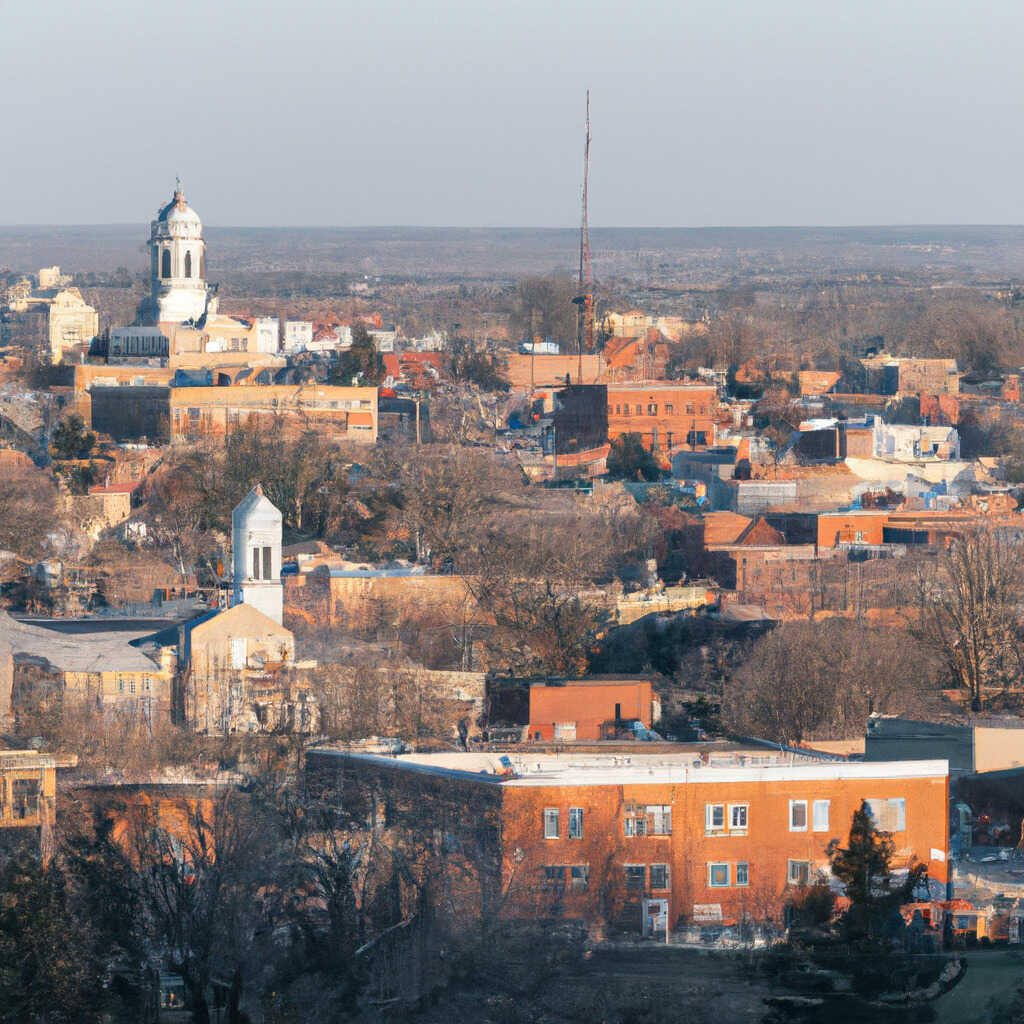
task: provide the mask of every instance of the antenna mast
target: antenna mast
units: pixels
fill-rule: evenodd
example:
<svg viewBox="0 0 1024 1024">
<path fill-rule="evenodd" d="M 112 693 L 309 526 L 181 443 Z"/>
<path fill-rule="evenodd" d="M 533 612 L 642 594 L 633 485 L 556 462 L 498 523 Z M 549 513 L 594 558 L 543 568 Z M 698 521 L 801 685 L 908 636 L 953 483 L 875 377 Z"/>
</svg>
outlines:
<svg viewBox="0 0 1024 1024">
<path fill-rule="evenodd" d="M 590 129 L 589 88 L 586 92 L 586 108 L 584 161 L 578 278 L 577 319 L 578 374 L 577 383 L 582 382 L 582 358 L 584 342 L 588 351 L 593 351 L 594 343 L 593 297 L 590 242 L 588 216 L 588 192 L 591 134 Z"/>
</svg>

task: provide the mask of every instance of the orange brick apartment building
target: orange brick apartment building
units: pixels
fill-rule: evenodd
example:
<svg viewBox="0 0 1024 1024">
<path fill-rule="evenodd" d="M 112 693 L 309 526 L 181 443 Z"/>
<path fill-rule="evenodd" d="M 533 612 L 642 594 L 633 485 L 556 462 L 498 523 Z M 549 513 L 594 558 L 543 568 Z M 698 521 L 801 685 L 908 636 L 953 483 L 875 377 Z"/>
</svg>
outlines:
<svg viewBox="0 0 1024 1024">
<path fill-rule="evenodd" d="M 668 455 L 680 449 L 704 449 L 714 444 L 717 407 L 717 392 L 715 386 L 653 382 L 635 384 L 608 384 L 608 436 L 610 440 L 628 433 L 640 433 L 645 447 L 652 450 L 657 446 Z"/>
<path fill-rule="evenodd" d="M 444 869 L 463 880 L 476 878 L 474 891 L 463 898 L 467 912 L 543 918 L 562 916 L 645 934 L 693 924 L 747 920 L 781 922 L 789 894 L 828 868 L 826 849 L 831 840 L 846 841 L 853 813 L 866 799 L 881 828 L 892 833 L 896 849 L 894 869 L 924 861 L 932 882 L 948 882 L 948 765 L 946 761 L 864 763 L 815 760 L 762 751 L 735 751 L 727 763 L 701 756 L 698 746 L 679 746 L 679 753 L 595 754 L 417 754 L 388 758 L 329 750 L 311 750 L 307 761 L 314 780 L 327 781 L 350 806 L 362 804 L 380 829 L 410 829 L 432 835 L 444 851 Z"/>
</svg>

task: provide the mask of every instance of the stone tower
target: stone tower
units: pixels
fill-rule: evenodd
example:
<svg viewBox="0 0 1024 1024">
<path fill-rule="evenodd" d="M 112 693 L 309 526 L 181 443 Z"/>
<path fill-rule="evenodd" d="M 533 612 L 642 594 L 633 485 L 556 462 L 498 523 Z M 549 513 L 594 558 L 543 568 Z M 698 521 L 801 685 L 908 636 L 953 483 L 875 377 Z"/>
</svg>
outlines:
<svg viewBox="0 0 1024 1024">
<path fill-rule="evenodd" d="M 232 605 L 243 603 L 250 605 L 281 625 L 283 618 L 283 591 L 281 579 L 282 514 L 264 495 L 261 487 L 258 483 L 233 511 L 232 522 L 233 589 Z"/>
<path fill-rule="evenodd" d="M 186 200 L 179 180 L 171 201 L 159 210 L 157 217 L 151 224 L 151 294 L 146 306 L 144 319 L 154 323 L 180 323 L 199 320 L 207 312 L 215 312 L 216 302 L 210 295 L 205 279 L 205 242 L 202 236 L 202 222 Z"/>
</svg>

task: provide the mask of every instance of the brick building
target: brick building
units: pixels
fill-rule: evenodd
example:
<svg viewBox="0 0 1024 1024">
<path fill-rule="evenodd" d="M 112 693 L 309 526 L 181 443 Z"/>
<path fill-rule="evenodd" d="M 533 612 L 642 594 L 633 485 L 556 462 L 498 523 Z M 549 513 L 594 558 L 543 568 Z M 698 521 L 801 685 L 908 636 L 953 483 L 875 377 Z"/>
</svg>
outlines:
<svg viewBox="0 0 1024 1024">
<path fill-rule="evenodd" d="M 471 875 L 476 881 L 475 913 L 523 917 L 566 917 L 644 934 L 700 923 L 734 923 L 743 919 L 781 923 L 790 894 L 828 869 L 826 849 L 833 839 L 845 843 L 854 811 L 866 800 L 879 826 L 894 835 L 896 870 L 916 860 L 927 864 L 930 881 L 944 892 L 948 865 L 948 767 L 945 761 L 866 763 L 827 761 L 758 749 L 739 750 L 715 757 L 697 745 L 681 745 L 672 753 L 618 755 L 584 754 L 417 754 L 388 758 L 329 750 L 311 750 L 306 762 L 315 779 L 337 787 L 349 807 L 364 806 L 379 829 L 419 829 L 440 837 L 448 869 L 463 882 Z"/>
<path fill-rule="evenodd" d="M 645 679 L 581 679 L 555 683 L 536 683 L 531 686 L 529 698 L 529 739 L 536 741 L 565 740 L 598 740 L 606 738 L 623 722 L 639 721 L 648 730 L 660 716 L 660 703 L 655 695 L 650 681 Z"/>
<path fill-rule="evenodd" d="M 707 385 L 649 382 L 637 384 L 608 384 L 608 435 L 611 440 L 630 432 L 641 435 L 644 446 L 652 450 L 657 447 L 670 455 L 678 449 L 704 449 L 715 444 L 715 423 L 718 405 L 716 387 Z"/>
</svg>

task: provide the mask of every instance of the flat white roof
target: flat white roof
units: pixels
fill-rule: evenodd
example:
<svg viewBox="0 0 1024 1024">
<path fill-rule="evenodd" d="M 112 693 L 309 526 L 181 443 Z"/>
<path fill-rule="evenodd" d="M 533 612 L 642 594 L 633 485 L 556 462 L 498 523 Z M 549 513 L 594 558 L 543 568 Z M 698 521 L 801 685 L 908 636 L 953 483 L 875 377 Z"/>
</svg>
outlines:
<svg viewBox="0 0 1024 1024">
<path fill-rule="evenodd" d="M 335 756 L 371 765 L 388 766 L 416 772 L 495 783 L 513 787 L 669 784 L 684 784 L 862 779 L 947 778 L 949 771 L 947 760 L 856 762 L 819 759 L 811 756 L 769 750 L 713 751 L 708 764 L 692 749 L 679 753 L 636 754 L 560 753 L 420 753 L 388 757 L 320 748 L 309 753 L 316 755 Z M 504 758 L 511 762 L 513 775 L 502 775 Z"/>
</svg>

